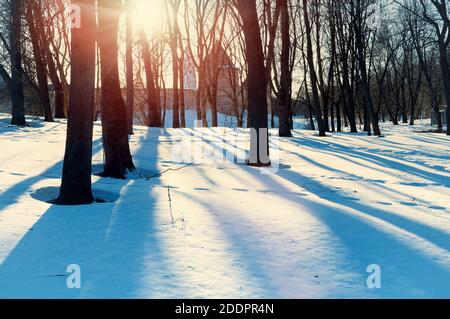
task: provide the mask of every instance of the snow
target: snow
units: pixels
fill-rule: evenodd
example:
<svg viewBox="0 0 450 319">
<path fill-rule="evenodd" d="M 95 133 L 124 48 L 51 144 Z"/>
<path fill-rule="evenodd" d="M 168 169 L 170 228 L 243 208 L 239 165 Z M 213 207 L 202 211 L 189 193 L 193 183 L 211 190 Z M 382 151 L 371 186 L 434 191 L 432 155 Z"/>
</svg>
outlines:
<svg viewBox="0 0 450 319">
<path fill-rule="evenodd" d="M 27 128 L 14 128 L 7 125 L 7 115 L 0 116 L 0 297 L 55 298 L 390 298 L 450 298 L 450 139 L 444 135 L 417 132 L 429 129 L 424 121 L 416 127 L 383 125 L 384 138 L 369 137 L 359 134 L 338 133 L 322 139 L 313 132 L 296 129 L 293 139 L 277 139 L 272 131 L 273 158 L 279 158 L 278 168 L 268 172 L 246 166 L 236 161 L 220 161 L 224 148 L 242 160 L 247 139 L 246 131 L 224 129 L 149 129 L 138 126 L 130 142 L 139 173 L 124 181 L 93 177 L 95 195 L 107 203 L 76 207 L 53 206 L 45 202 L 58 194 L 65 141 L 65 122 L 44 124 L 37 121 Z M 374 264 L 381 266 L 381 289 L 369 289 L 366 284 L 368 266 Z M 66 266 L 76 264 L 81 268 L 81 289 L 68 289 Z M 94 171 L 100 171 L 103 157 L 101 145 L 101 126 L 96 123 L 94 140 Z M 200 147 L 216 160 L 186 156 Z"/>
</svg>

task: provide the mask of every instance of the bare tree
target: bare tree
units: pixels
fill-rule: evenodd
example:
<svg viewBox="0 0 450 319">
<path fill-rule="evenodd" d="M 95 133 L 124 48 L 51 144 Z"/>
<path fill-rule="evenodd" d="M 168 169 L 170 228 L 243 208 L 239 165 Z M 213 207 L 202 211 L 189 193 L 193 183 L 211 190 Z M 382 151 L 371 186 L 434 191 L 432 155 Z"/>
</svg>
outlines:
<svg viewBox="0 0 450 319">
<path fill-rule="evenodd" d="M 117 44 L 119 21 L 122 10 L 120 1 L 112 0 L 98 0 L 98 19 L 99 23 L 98 38 L 101 60 L 101 88 L 102 92 L 101 107 L 103 134 L 103 142 L 105 157 L 105 167 L 101 176 L 117 178 L 124 178 L 127 171 L 135 169 L 130 150 L 128 138 L 128 130 L 126 106 L 122 96 L 119 77 L 118 56 L 118 42 Z"/>
<path fill-rule="evenodd" d="M 290 20 L 288 4 L 288 0 L 280 0 L 281 22 L 282 43 L 281 64 L 281 81 L 279 97 L 280 101 L 279 132 L 280 137 L 292 137 L 290 119 L 290 115 L 292 104 L 291 98 L 292 76 L 290 65 L 290 51 L 291 47 L 290 34 Z"/>
<path fill-rule="evenodd" d="M 45 32 L 42 28 L 42 22 L 40 22 L 41 16 L 37 15 L 36 11 L 40 9 L 40 5 L 34 0 L 32 0 L 27 2 L 25 10 L 25 15 L 30 34 L 32 44 L 34 60 L 36 67 L 36 74 L 38 82 L 39 92 L 39 100 L 45 116 L 44 120 L 48 122 L 54 122 L 50 101 L 48 79 L 48 74 L 45 57 L 45 50 L 43 40 L 42 42 L 43 37 L 40 33 Z"/>
<path fill-rule="evenodd" d="M 22 19 L 24 0 L 11 0 L 10 29 L 10 45 L 11 73 L 12 73 L 10 86 L 12 106 L 12 125 L 22 126 L 26 125 L 25 115 L 24 94 L 23 73 L 21 48 L 22 28 Z"/>
<path fill-rule="evenodd" d="M 135 92 L 134 79 L 134 66 L 133 51 L 134 45 L 133 36 L 132 9 L 134 1 L 128 0 L 126 3 L 126 62 L 125 60 L 126 68 L 126 101 L 128 130 L 128 134 L 133 135 L 134 110 L 134 96 Z"/>
<path fill-rule="evenodd" d="M 60 195 L 54 203 L 65 205 L 71 205 L 88 204 L 94 201 L 91 183 L 92 159 L 92 147 L 93 127 L 92 116 L 94 109 L 95 81 L 95 35 L 96 31 L 95 0 L 73 0 L 73 4 L 79 6 L 81 15 L 80 28 L 73 28 L 71 38 L 72 55 L 71 70 L 71 88 L 69 112 L 66 147 Z"/>
<path fill-rule="evenodd" d="M 267 89 L 268 83 L 265 67 L 263 49 L 256 5 L 256 0 L 237 0 L 236 3 L 238 11 L 242 19 L 243 31 L 245 37 L 246 47 L 246 58 L 248 65 L 248 75 L 247 79 L 248 93 L 248 98 L 249 126 L 252 130 L 251 137 L 251 144 L 250 157 L 248 164 L 252 166 L 271 166 L 269 154 Z"/>
</svg>

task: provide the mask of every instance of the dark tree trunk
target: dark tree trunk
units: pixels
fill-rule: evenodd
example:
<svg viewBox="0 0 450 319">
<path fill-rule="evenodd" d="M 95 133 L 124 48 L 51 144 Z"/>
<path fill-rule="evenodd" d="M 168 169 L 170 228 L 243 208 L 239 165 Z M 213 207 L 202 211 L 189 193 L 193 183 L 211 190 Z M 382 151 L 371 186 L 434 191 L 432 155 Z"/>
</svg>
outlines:
<svg viewBox="0 0 450 319">
<path fill-rule="evenodd" d="M 316 130 L 315 126 L 314 119 L 313 109 L 311 103 L 308 103 L 309 110 L 309 114 L 310 128 L 313 132 L 314 131 Z"/>
<path fill-rule="evenodd" d="M 218 89 L 218 80 L 215 74 L 211 75 L 214 77 L 212 80 L 210 85 L 208 89 L 208 99 L 210 103 L 211 119 L 211 127 L 218 127 L 218 114 L 217 107 L 218 99 L 217 95 Z M 213 70 L 211 73 L 214 72 Z"/>
<path fill-rule="evenodd" d="M 440 106 L 439 108 L 438 103 L 434 102 L 433 105 L 433 109 L 436 114 L 436 119 L 438 127 L 438 133 L 442 133 L 443 132 L 443 128 L 442 117 L 440 115 Z M 431 100 L 435 101 L 436 99 L 434 98 Z"/>
<path fill-rule="evenodd" d="M 48 73 L 44 59 L 45 55 L 45 51 L 40 33 L 45 31 L 37 27 L 42 23 L 38 23 L 39 16 L 34 13 L 37 5 L 34 0 L 27 2 L 26 9 L 26 14 L 25 14 L 28 27 L 30 34 L 36 71 L 39 93 L 39 100 L 44 113 L 45 121 L 48 122 L 54 122 L 53 117 L 49 94 Z"/>
<path fill-rule="evenodd" d="M 265 67 L 263 49 L 256 5 L 256 0 L 238 0 L 237 3 L 238 10 L 243 22 L 243 29 L 246 46 L 246 58 L 248 65 L 248 97 L 249 127 L 252 131 L 251 136 L 251 142 L 250 157 L 248 163 L 251 166 L 270 166 L 268 130 L 268 114 L 267 93 L 268 81 Z"/>
<path fill-rule="evenodd" d="M 145 70 L 147 86 L 148 106 L 148 113 L 149 113 L 147 126 L 152 127 L 162 127 L 159 96 L 156 88 L 155 77 L 155 73 L 152 66 L 152 59 L 151 55 L 149 51 L 149 46 L 147 36 L 144 32 L 141 32 L 141 40 L 142 52 Z"/>
<path fill-rule="evenodd" d="M 410 123 L 408 123 L 412 126 L 416 125 L 415 124 L 415 103 L 411 103 L 410 110 Z"/>
<path fill-rule="evenodd" d="M 105 168 L 101 176 L 124 179 L 127 171 L 135 168 L 133 163 L 128 140 L 128 131 L 126 106 L 122 96 L 119 78 L 118 55 L 118 42 L 117 44 L 119 22 L 121 7 L 121 2 L 114 0 L 99 0 L 99 19 L 98 42 L 100 47 L 102 95 L 101 105 L 103 136 L 103 142 L 105 157 Z"/>
<path fill-rule="evenodd" d="M 447 135 L 449 135 L 450 137 L 450 63 L 448 59 L 449 53 L 448 55 L 449 48 L 448 50 L 448 46 L 441 46 L 440 49 L 440 65 L 442 73 L 444 85 L 445 94 L 447 105 L 447 110 L 446 114 L 447 118 Z"/>
<path fill-rule="evenodd" d="M 372 124 L 374 135 L 381 136 L 381 132 L 379 126 L 379 122 L 378 117 L 375 112 L 372 99 L 370 95 L 369 82 L 368 84 L 367 78 L 366 61 L 362 55 L 364 50 L 362 44 L 360 43 L 359 48 L 359 54 L 358 58 L 361 76 L 361 86 L 362 94 L 365 106 L 365 110 L 367 118 L 366 119 L 368 125 L 366 129 L 370 134 L 371 130 L 370 127 L 370 123 Z M 357 43 L 362 41 L 356 40 Z M 358 34 L 356 37 L 358 38 Z"/>
<path fill-rule="evenodd" d="M 345 128 L 349 126 L 347 125 L 350 124 L 350 133 L 357 133 L 358 131 L 356 121 L 356 106 L 352 88 L 350 84 L 350 75 L 348 71 L 348 65 L 346 61 L 343 69 L 343 80 L 344 94 L 343 99 L 345 103 L 344 109 L 346 117 L 345 116 L 346 122 Z"/>
<path fill-rule="evenodd" d="M 336 112 L 337 130 L 338 132 L 342 132 L 342 116 L 341 109 L 342 97 L 336 105 Z"/>
<path fill-rule="evenodd" d="M 322 114 L 318 84 L 318 79 L 317 74 L 315 70 L 315 66 L 313 48 L 311 32 L 312 32 L 308 10 L 308 0 L 303 0 L 304 21 L 305 25 L 307 45 L 307 59 L 311 81 L 312 97 L 312 103 L 315 111 L 317 122 L 318 122 L 319 136 L 324 137 L 326 136 L 326 126 Z"/>
<path fill-rule="evenodd" d="M 25 113 L 24 88 L 23 79 L 23 73 L 21 49 L 22 27 L 21 22 L 24 0 L 11 0 L 10 44 L 11 74 L 11 87 L 10 85 L 12 108 L 12 119 L 11 124 L 18 126 L 26 126 Z"/>
<path fill-rule="evenodd" d="M 184 68 L 185 59 L 184 54 L 185 54 L 184 50 L 182 46 L 183 44 L 181 40 L 181 35 L 179 35 L 180 40 L 181 56 L 179 60 L 179 66 L 180 88 L 180 93 L 179 97 L 180 101 L 180 126 L 183 128 L 187 127 L 186 126 L 186 122 L 185 103 L 185 87 L 184 83 L 185 79 Z"/>
<path fill-rule="evenodd" d="M 133 66 L 134 68 L 133 53 L 133 32 L 132 19 L 131 4 L 129 0 L 126 17 L 126 100 L 128 132 L 129 135 L 133 135 L 134 109 L 134 73 Z"/>
<path fill-rule="evenodd" d="M 281 76 L 279 98 L 280 101 L 279 106 L 279 137 L 292 137 L 290 118 L 291 104 L 291 94 L 290 90 L 292 82 L 292 75 L 290 69 L 290 50 L 291 46 L 289 24 L 290 26 L 289 15 L 288 0 L 280 0 L 281 27 L 282 39 L 281 68 Z"/>
<path fill-rule="evenodd" d="M 52 83 L 55 97 L 54 106 L 55 118 L 65 118 L 66 116 L 67 108 L 64 87 L 58 74 L 53 55 L 51 51 L 49 37 L 47 33 L 48 28 L 44 25 L 42 10 L 40 4 L 34 6 L 36 20 L 37 22 L 37 27 L 42 31 L 38 33 L 40 33 L 43 52 L 44 61 L 47 65 L 49 78 Z"/>
<path fill-rule="evenodd" d="M 199 84 L 196 94 L 196 108 L 197 120 L 199 123 L 202 119 L 202 114 L 201 99 L 202 99 L 201 95 L 202 95 L 201 87 Z"/>
<path fill-rule="evenodd" d="M 55 67 L 54 63 L 53 58 L 48 50 L 47 59 L 47 63 L 49 71 L 49 75 L 53 86 L 55 97 L 55 107 L 54 105 L 55 113 L 55 118 L 59 119 L 66 118 L 66 104 L 65 99 L 64 88 L 61 82 Z"/>
<path fill-rule="evenodd" d="M 336 131 L 335 120 L 335 115 L 334 111 L 335 113 L 334 106 L 335 106 L 334 102 L 331 102 L 330 107 L 330 113 L 331 127 L 331 131 L 334 132 Z"/>
<path fill-rule="evenodd" d="M 179 59 L 177 50 L 178 48 L 176 35 L 172 35 L 171 46 L 172 63 L 173 83 L 173 128 L 180 128 L 180 122 L 179 101 Z"/>
<path fill-rule="evenodd" d="M 72 29 L 71 43 L 72 57 L 71 72 L 70 101 L 66 148 L 62 179 L 62 184 L 59 197 L 55 202 L 59 204 L 67 205 L 88 204 L 94 201 L 91 184 L 92 158 L 92 145 L 93 127 L 92 116 L 94 108 L 95 84 L 95 36 L 96 24 L 94 0 L 74 0 L 73 3 L 81 7 L 81 28 Z"/>
<path fill-rule="evenodd" d="M 378 136 L 382 136 L 379 126 L 379 120 L 374 108 L 373 101 L 370 92 L 370 88 L 368 80 L 367 68 L 366 63 L 366 56 L 364 46 L 364 40 L 365 36 L 363 33 L 363 23 L 364 25 L 363 17 L 364 13 L 361 11 L 363 10 L 361 1 L 356 2 L 356 16 L 357 18 L 355 24 L 355 40 L 357 52 L 357 57 L 360 73 L 360 77 L 362 89 L 362 93 L 365 105 L 367 109 L 373 129 L 374 135 Z"/>
</svg>

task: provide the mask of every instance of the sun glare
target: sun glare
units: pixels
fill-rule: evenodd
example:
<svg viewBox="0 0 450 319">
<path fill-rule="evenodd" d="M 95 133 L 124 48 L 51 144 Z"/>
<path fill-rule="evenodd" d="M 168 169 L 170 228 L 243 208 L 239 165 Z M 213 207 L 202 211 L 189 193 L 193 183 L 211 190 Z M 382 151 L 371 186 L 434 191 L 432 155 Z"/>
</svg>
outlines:
<svg viewBox="0 0 450 319">
<path fill-rule="evenodd" d="M 149 34 L 156 34 L 162 32 L 166 22 L 166 10 L 164 0 L 136 0 L 134 4 L 133 12 L 132 16 L 135 27 L 141 30 L 143 30 Z"/>
</svg>

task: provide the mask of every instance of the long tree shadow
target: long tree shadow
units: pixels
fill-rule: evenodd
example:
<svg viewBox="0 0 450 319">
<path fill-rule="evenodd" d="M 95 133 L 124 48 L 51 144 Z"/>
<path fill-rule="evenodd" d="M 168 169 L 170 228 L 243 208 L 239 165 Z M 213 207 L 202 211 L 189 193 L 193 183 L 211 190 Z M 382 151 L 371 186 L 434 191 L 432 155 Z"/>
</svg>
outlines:
<svg viewBox="0 0 450 319">
<path fill-rule="evenodd" d="M 121 194 L 117 202 L 74 207 L 51 206 L 38 222 L 25 235 L 0 267 L 0 296 L 10 298 L 16 297 L 41 298 L 136 298 L 165 296 L 163 288 L 169 285 L 171 280 L 158 234 L 160 230 L 155 220 L 156 198 L 147 183 L 142 181 L 121 181 L 100 179 L 93 188 Z M 145 143 L 146 148 L 141 147 L 135 155 L 138 165 L 144 165 L 146 169 L 157 170 L 156 161 L 148 160 L 157 156 L 157 143 Z M 66 266 L 76 264 L 81 267 L 82 289 L 69 289 L 66 284 L 67 277 Z"/>
<path fill-rule="evenodd" d="M 276 282 L 274 282 L 261 263 L 259 262 L 261 258 L 266 258 L 271 253 L 258 247 L 259 246 L 253 244 L 258 242 L 258 238 L 251 231 L 251 229 L 247 229 L 246 238 L 242 238 L 242 229 L 251 224 L 245 215 L 245 211 L 241 216 L 236 216 L 235 225 L 230 225 L 230 219 L 225 218 L 224 212 L 218 212 L 214 204 L 186 192 L 178 190 L 177 193 L 201 206 L 208 212 L 210 216 L 214 218 L 221 227 L 221 234 L 224 236 L 229 247 L 229 252 L 235 259 L 228 261 L 236 267 L 240 266 L 244 269 L 241 269 L 246 275 L 245 279 L 251 282 L 261 296 L 269 296 L 272 298 L 281 298 L 282 296 Z"/>
<path fill-rule="evenodd" d="M 308 146 L 314 149 L 318 152 L 329 152 L 330 155 L 339 154 L 352 158 L 356 158 L 373 163 L 382 167 L 389 168 L 428 180 L 439 184 L 446 187 L 450 187 L 450 177 L 445 176 L 415 167 L 408 164 L 413 164 L 423 166 L 429 168 L 426 164 L 419 161 L 411 162 L 404 158 L 394 160 L 390 159 L 385 155 L 382 156 L 377 154 L 375 150 L 364 152 L 336 143 L 328 142 L 330 143 L 319 143 L 310 139 L 302 138 L 300 139 L 292 140 L 292 143 L 302 146 Z M 407 164 L 403 162 L 409 162 Z"/>
<path fill-rule="evenodd" d="M 60 161 L 38 175 L 30 177 L 16 184 L 7 190 L 0 193 L 0 212 L 5 209 L 12 205 L 16 204 L 19 197 L 26 193 L 32 186 L 41 181 L 48 178 L 60 178 L 62 170 L 63 165 L 63 161 Z M 102 149 L 102 139 L 98 139 L 93 142 L 93 156 Z"/>
<path fill-rule="evenodd" d="M 425 239 L 450 252 L 450 234 L 431 227 L 427 225 L 387 211 L 363 204 L 358 200 L 343 195 L 338 192 L 332 191 L 325 185 L 313 179 L 292 171 L 282 170 L 278 175 L 291 182 L 298 185 L 299 181 L 307 181 L 301 186 L 310 192 L 326 200 L 354 209 L 363 213 L 380 219 Z"/>
<path fill-rule="evenodd" d="M 412 196 L 408 194 L 399 190 L 394 187 L 388 187 L 383 181 L 375 180 L 376 181 L 365 179 L 360 176 L 326 165 L 318 162 L 313 159 L 301 154 L 293 153 L 297 157 L 317 167 L 327 171 L 347 177 L 356 182 L 362 182 L 366 183 L 365 187 L 371 188 L 375 191 L 382 191 L 390 196 L 394 199 L 394 195 L 410 198 Z M 361 164 L 339 155 L 333 155 L 351 163 L 358 165 L 362 165 Z M 421 202 L 429 204 L 425 199 L 420 199 Z M 325 189 L 322 186 L 321 189 Z"/>
<path fill-rule="evenodd" d="M 449 297 L 450 289 L 445 283 L 450 282 L 450 269 L 448 265 L 450 241 L 450 236 L 435 229 L 393 216 L 387 212 L 375 209 L 349 199 L 338 192 L 329 197 L 323 194 L 329 194 L 331 190 L 326 191 L 327 186 L 321 184 L 302 175 L 292 172 L 282 171 L 278 174 L 286 180 L 294 184 L 305 188 L 330 203 L 329 205 L 305 198 L 301 201 L 335 233 L 337 237 L 348 248 L 350 258 L 354 261 L 360 271 L 364 271 L 369 264 L 379 264 L 384 270 L 383 289 L 374 294 L 380 294 L 384 297 Z M 338 209 L 332 206 L 331 203 L 337 203 L 357 211 L 362 214 L 380 219 L 406 230 L 414 235 L 421 236 L 443 248 L 447 252 L 440 261 L 447 264 L 446 266 L 439 262 L 439 258 L 432 256 L 432 251 L 421 251 L 414 242 L 406 243 L 393 233 L 386 229 L 382 229 L 370 220 L 358 216 Z M 272 177 L 258 177 L 268 184 L 281 190 L 285 188 Z M 293 201 L 292 196 L 284 196 L 285 200 Z"/>
<path fill-rule="evenodd" d="M 450 159 L 450 154 L 446 155 L 438 155 L 431 152 L 429 147 L 434 145 L 432 143 L 436 141 L 421 138 L 414 134 L 414 137 L 411 136 L 410 139 L 414 141 L 419 141 L 423 143 L 427 144 L 428 148 L 426 150 L 424 149 L 421 150 L 420 147 L 427 147 L 424 145 L 418 145 L 412 143 L 408 145 L 404 145 L 404 143 L 398 142 L 393 141 L 385 139 L 367 139 L 366 141 L 371 144 L 377 146 L 388 147 L 397 151 L 399 150 L 405 152 L 400 152 L 400 155 L 406 154 L 419 155 L 425 156 L 437 159 L 443 159 L 445 160 Z M 434 152 L 439 149 L 434 148 Z M 450 147 L 450 138 L 448 141 Z M 440 143 L 443 141 L 438 141 Z"/>
</svg>

